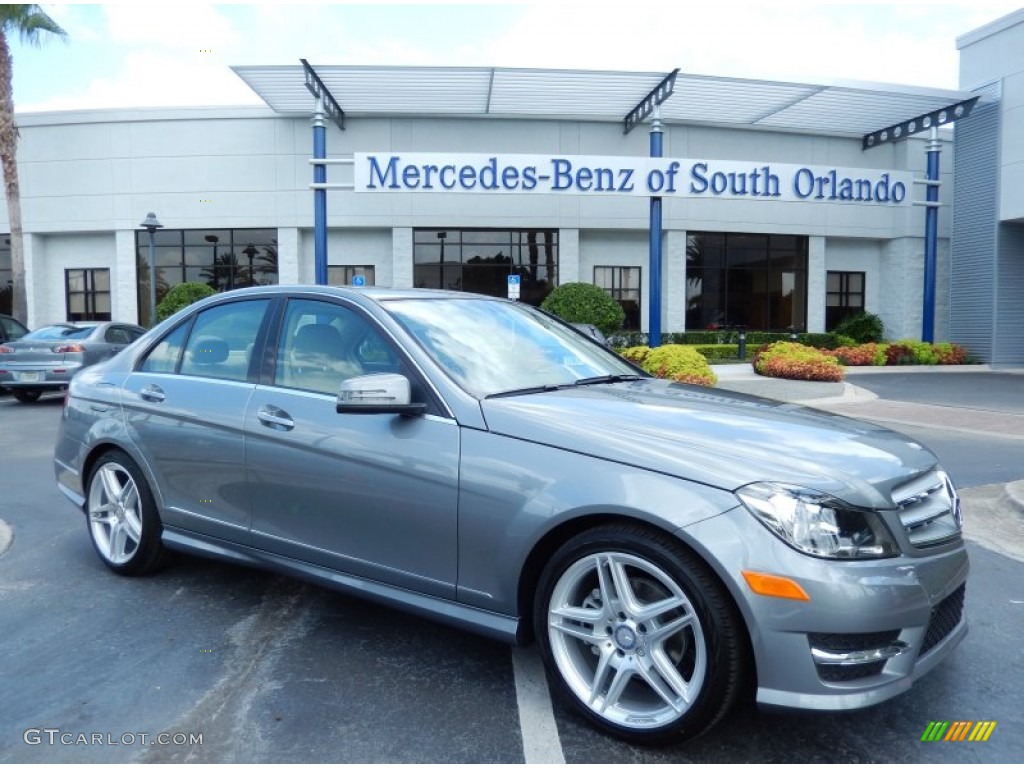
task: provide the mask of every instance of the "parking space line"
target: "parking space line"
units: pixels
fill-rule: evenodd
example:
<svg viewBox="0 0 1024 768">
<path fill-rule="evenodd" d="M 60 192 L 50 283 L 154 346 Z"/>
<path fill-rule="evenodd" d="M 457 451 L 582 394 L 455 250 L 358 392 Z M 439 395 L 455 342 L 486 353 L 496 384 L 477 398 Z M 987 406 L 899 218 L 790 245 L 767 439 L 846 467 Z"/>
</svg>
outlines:
<svg viewBox="0 0 1024 768">
<path fill-rule="evenodd" d="M 565 764 L 565 759 L 553 713 L 549 689 L 543 665 L 536 647 L 525 648 L 512 648 L 512 659 L 524 754 L 526 764 Z"/>
</svg>

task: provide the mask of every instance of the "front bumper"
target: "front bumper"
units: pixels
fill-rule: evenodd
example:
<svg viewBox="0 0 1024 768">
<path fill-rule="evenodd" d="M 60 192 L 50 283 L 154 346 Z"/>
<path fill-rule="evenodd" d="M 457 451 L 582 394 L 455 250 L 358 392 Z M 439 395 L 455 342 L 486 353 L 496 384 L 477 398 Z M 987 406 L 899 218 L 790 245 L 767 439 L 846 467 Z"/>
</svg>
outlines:
<svg viewBox="0 0 1024 768">
<path fill-rule="evenodd" d="M 968 632 L 962 603 L 969 564 L 962 541 L 949 542 L 926 553 L 878 560 L 840 561 L 815 558 L 797 552 L 778 540 L 741 507 L 681 530 L 678 535 L 703 555 L 727 585 L 747 623 L 757 672 L 757 701 L 764 705 L 820 710 L 857 709 L 882 702 L 902 692 L 944 659 Z M 798 582 L 811 599 L 806 602 L 754 594 L 741 575 L 746 570 L 782 576 Z"/>
</svg>

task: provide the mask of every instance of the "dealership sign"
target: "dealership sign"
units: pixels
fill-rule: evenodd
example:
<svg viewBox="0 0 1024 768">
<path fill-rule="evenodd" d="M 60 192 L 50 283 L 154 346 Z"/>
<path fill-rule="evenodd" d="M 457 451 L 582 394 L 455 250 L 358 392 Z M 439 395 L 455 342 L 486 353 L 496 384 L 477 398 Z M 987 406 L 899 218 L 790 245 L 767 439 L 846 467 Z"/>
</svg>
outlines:
<svg viewBox="0 0 1024 768">
<path fill-rule="evenodd" d="M 478 193 L 589 195 L 624 195 L 799 202 L 855 203 L 894 206 L 909 205 L 908 190 L 912 182 L 911 173 L 886 170 L 778 163 L 631 157 L 554 155 L 413 153 L 355 153 L 354 158 L 354 186 L 355 192 Z"/>
</svg>

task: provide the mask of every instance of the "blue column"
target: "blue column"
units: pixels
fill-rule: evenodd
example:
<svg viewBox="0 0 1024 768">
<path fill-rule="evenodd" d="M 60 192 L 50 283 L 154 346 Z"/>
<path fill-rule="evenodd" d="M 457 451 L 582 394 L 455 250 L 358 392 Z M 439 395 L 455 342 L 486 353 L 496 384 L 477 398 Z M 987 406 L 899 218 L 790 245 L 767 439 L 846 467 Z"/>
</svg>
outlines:
<svg viewBox="0 0 1024 768">
<path fill-rule="evenodd" d="M 327 219 L 326 189 L 314 189 L 314 237 L 315 283 L 319 285 L 327 285 Z M 313 156 L 316 161 L 326 159 L 326 121 L 321 101 L 318 99 L 315 114 L 312 120 L 313 130 Z M 315 164 L 314 169 L 314 183 L 326 183 L 326 164 Z"/>
<path fill-rule="evenodd" d="M 662 197 L 656 196 L 650 198 L 649 251 L 649 278 L 650 292 L 648 329 L 649 333 L 649 345 L 652 349 L 661 345 L 661 297 L 662 279 L 661 275 L 662 257 Z M 650 132 L 650 157 L 659 158 L 663 156 L 663 135 L 660 117 L 660 110 L 656 107 L 653 113 Z"/>
<path fill-rule="evenodd" d="M 936 292 L 938 205 L 941 143 L 938 138 L 937 127 L 932 127 L 927 148 L 927 187 L 926 198 L 924 278 L 922 340 L 933 344 Z"/>
</svg>

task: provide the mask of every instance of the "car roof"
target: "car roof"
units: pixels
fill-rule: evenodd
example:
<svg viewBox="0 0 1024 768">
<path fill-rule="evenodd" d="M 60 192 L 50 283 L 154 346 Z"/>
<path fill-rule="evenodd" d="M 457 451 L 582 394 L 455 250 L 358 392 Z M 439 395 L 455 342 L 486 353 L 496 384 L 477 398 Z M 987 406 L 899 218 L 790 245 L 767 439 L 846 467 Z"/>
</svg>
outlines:
<svg viewBox="0 0 1024 768">
<path fill-rule="evenodd" d="M 465 292 L 418 288 L 403 288 L 330 286 L 310 284 L 280 284 L 271 286 L 261 286 L 240 289 L 215 295 L 218 299 L 228 296 L 259 295 L 275 295 L 301 293 L 315 293 L 377 303 L 400 299 L 415 299 L 438 300 L 442 299 L 507 301 L 500 297 Z"/>
</svg>

